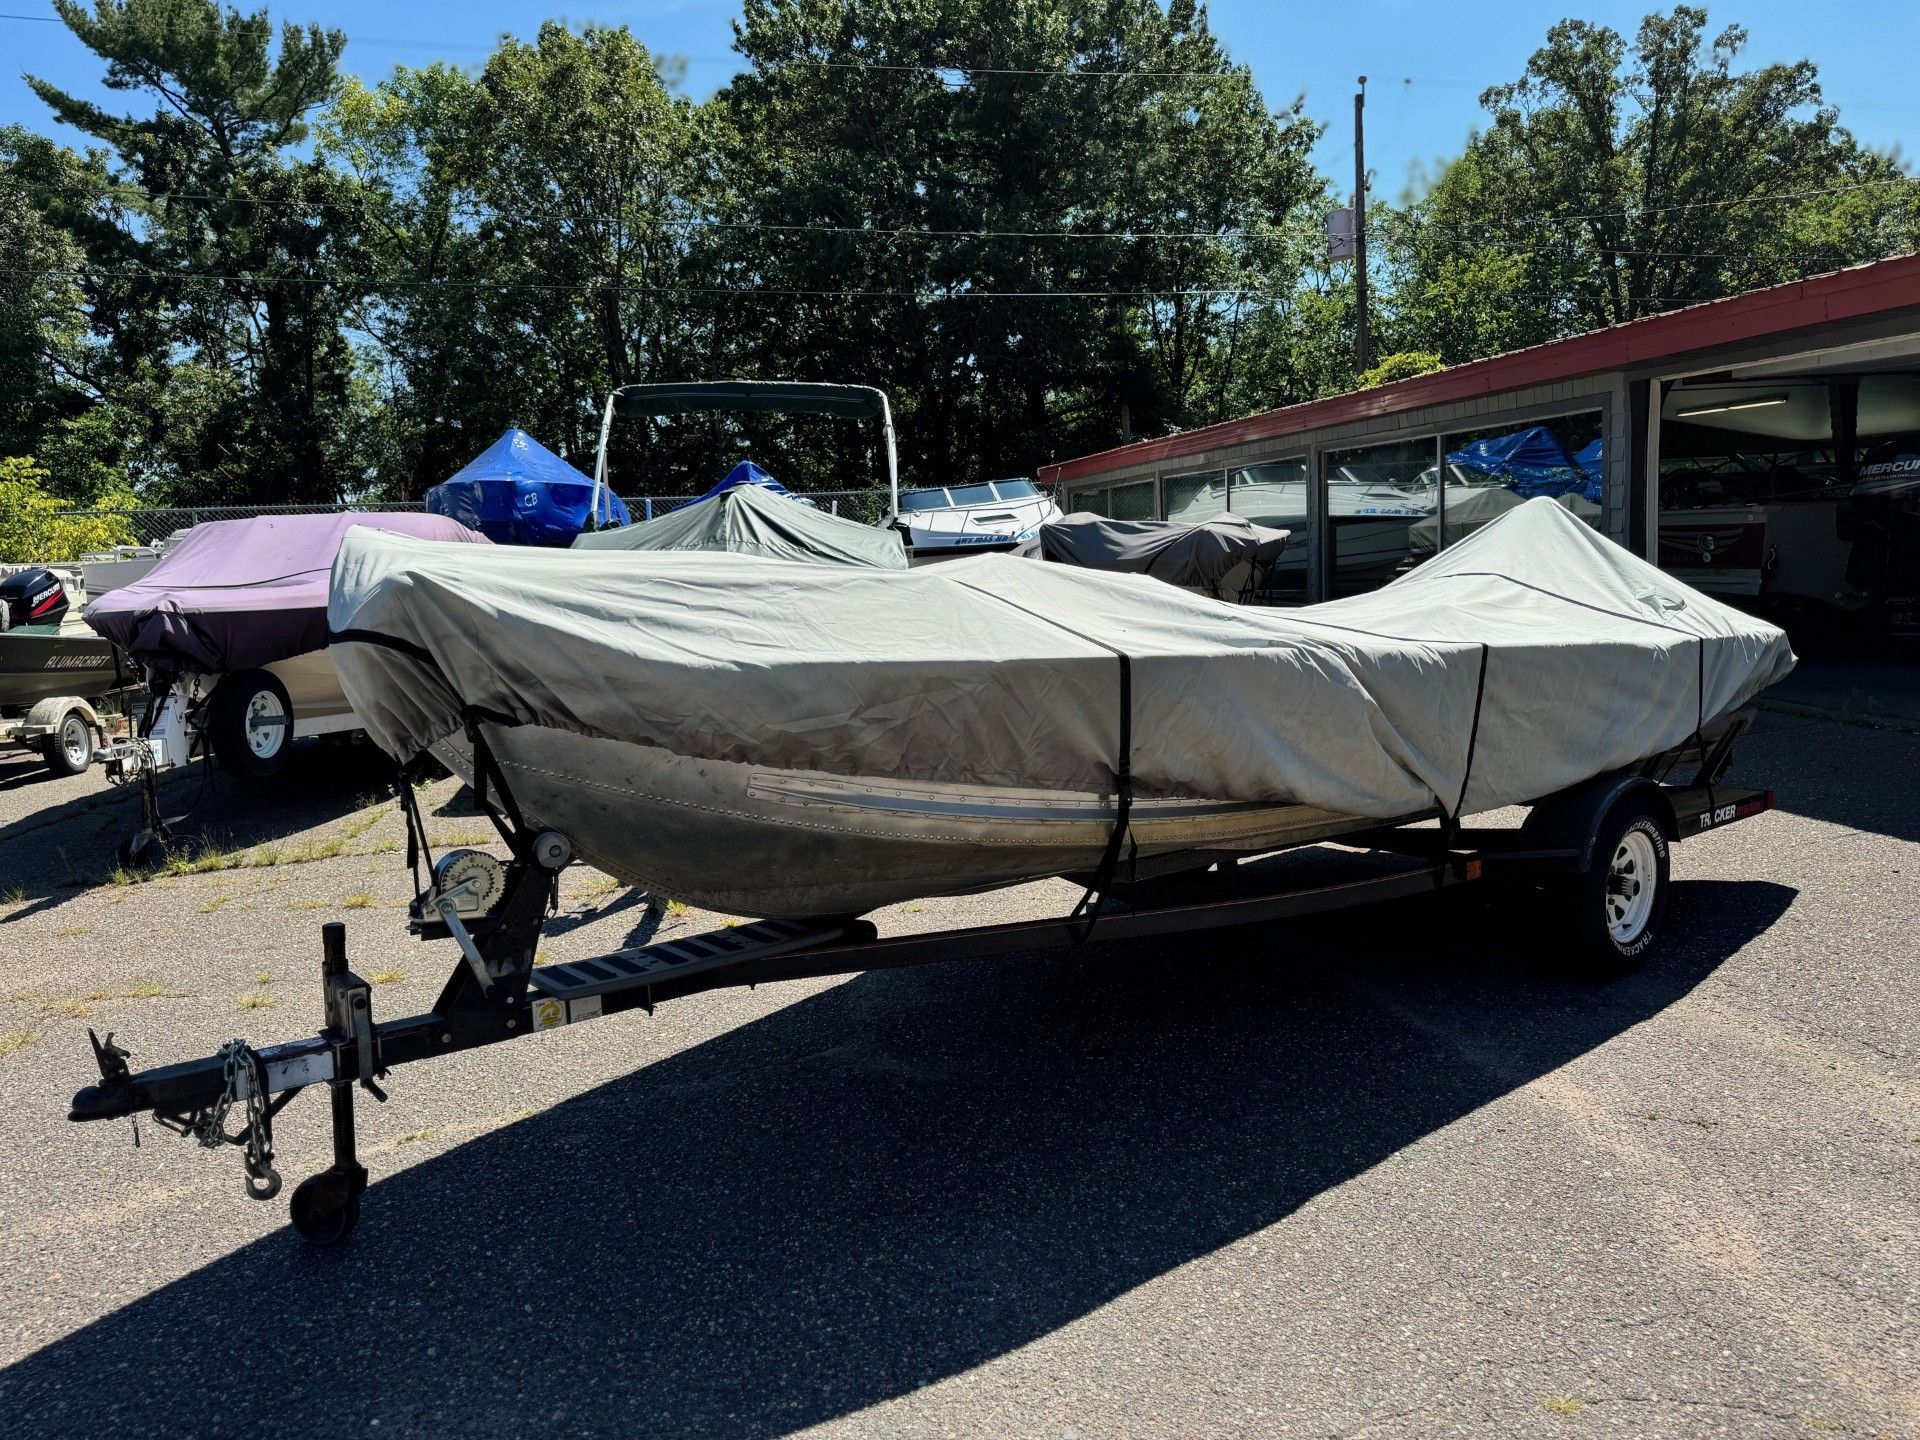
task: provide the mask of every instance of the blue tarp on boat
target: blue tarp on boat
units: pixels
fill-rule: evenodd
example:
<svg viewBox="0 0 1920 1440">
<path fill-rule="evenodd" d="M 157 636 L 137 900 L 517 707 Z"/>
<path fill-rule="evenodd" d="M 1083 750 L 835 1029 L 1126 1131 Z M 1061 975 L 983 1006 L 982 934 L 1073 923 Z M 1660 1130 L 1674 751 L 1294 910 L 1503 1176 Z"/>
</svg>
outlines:
<svg viewBox="0 0 1920 1440">
<path fill-rule="evenodd" d="M 1507 435 L 1476 441 L 1446 455 L 1449 464 L 1501 478 L 1506 488 L 1526 498 L 1543 496 L 1552 498 L 1575 492 L 1595 504 L 1601 501 L 1600 440 L 1581 450 L 1582 458 L 1592 452 L 1592 463 L 1570 456 L 1559 440 L 1545 427 L 1533 426 Z"/>
<path fill-rule="evenodd" d="M 564 547 L 586 528 L 593 481 L 520 429 L 511 427 L 492 445 L 445 482 L 427 491 L 426 508 L 433 513 L 447 516 L 499 543 Z M 630 524 L 630 514 L 621 499 L 603 490 L 598 508 L 599 527 Z"/>
<path fill-rule="evenodd" d="M 748 485 L 762 487 L 774 494 L 791 495 L 790 491 L 770 474 L 753 462 L 749 460 L 740 462 L 720 481 L 701 496 L 700 500 L 710 499 L 737 486 Z"/>
</svg>

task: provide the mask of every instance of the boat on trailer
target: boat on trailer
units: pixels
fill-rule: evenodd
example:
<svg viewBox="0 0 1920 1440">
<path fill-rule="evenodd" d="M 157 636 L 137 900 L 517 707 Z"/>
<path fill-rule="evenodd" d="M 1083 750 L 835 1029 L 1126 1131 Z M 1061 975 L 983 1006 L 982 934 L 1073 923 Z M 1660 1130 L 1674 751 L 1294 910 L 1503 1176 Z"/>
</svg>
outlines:
<svg viewBox="0 0 1920 1440">
<path fill-rule="evenodd" d="M 1543 499 L 1516 509 L 1377 594 L 1291 612 L 1253 610 L 1187 595 L 1148 576 L 1110 576 L 1001 556 L 895 573 L 740 559 L 718 585 L 698 556 L 545 554 L 539 571 L 504 550 L 456 555 L 373 531 L 349 534 L 333 577 L 332 643 L 343 683 L 374 739 L 401 761 L 435 754 L 467 779 L 510 857 L 467 848 L 433 856 L 410 784 L 399 787 L 417 867 L 411 929 L 460 953 L 432 1011 L 376 1022 L 371 987 L 349 964 L 344 926 L 322 929 L 323 1030 L 316 1036 L 135 1072 L 112 1035 L 94 1045 L 99 1080 L 74 1096 L 74 1121 L 150 1115 L 205 1144 L 240 1147 L 250 1193 L 274 1195 L 273 1117 L 308 1086 L 329 1087 L 336 1161 L 295 1190 L 291 1217 L 302 1239 L 336 1245 L 353 1233 L 368 1177 L 355 1149 L 354 1096 L 400 1066 L 718 988 L 1268 922 L 1513 875 L 1559 896 L 1562 949 L 1608 975 L 1634 968 L 1656 944 L 1667 900 L 1670 844 L 1765 812 L 1772 793 L 1724 783 L 1752 698 L 1794 663 L 1780 631 L 1680 586 Z M 759 921 L 580 961 L 539 965 L 538 946 L 564 867 L 582 858 L 621 878 Z M 1087 892 L 1066 916 L 885 938 L 865 912 L 896 900 L 1002 886 L 1047 875 L 1077 880 Z M 1301 889 L 1250 860 L 1321 841 L 1396 857 L 1391 868 Z M 1514 804 L 1529 811 L 1519 828 L 1473 826 L 1473 815 Z M 1010 628 L 981 623 L 1004 610 L 1026 618 Z"/>
<path fill-rule="evenodd" d="M 443 516 L 413 512 L 351 512 L 275 516 L 208 522 L 174 540 L 153 570 L 88 605 L 86 622 L 125 652 L 148 691 L 137 733 L 106 749 L 108 779 L 141 788 L 144 822 L 119 848 L 122 864 L 143 864 L 170 836 L 157 801 L 156 773 L 210 754 L 230 771 L 252 781 L 269 780 L 285 766 L 294 739 L 353 733 L 361 728 L 326 649 L 327 581 L 343 535 L 359 526 L 406 533 L 426 544 L 487 543 L 486 538 Z"/>
<path fill-rule="evenodd" d="M 69 776 L 84 772 L 108 744 L 108 727 L 95 703 L 132 686 L 136 674 L 116 646 L 89 627 L 82 618 L 88 592 L 83 574 L 76 567 L 14 566 L 0 569 L 0 744 L 36 750 L 54 775 Z"/>
</svg>

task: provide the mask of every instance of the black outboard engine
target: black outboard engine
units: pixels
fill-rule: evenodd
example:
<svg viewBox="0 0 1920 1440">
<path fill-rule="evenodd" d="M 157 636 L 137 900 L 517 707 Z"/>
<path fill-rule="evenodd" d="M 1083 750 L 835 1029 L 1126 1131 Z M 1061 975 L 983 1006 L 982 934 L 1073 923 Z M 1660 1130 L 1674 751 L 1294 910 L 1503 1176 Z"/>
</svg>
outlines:
<svg viewBox="0 0 1920 1440">
<path fill-rule="evenodd" d="M 58 625 L 70 609 L 70 600 L 58 576 L 46 568 L 35 568 L 16 573 L 0 581 L 0 632 L 30 625 Z"/>
</svg>

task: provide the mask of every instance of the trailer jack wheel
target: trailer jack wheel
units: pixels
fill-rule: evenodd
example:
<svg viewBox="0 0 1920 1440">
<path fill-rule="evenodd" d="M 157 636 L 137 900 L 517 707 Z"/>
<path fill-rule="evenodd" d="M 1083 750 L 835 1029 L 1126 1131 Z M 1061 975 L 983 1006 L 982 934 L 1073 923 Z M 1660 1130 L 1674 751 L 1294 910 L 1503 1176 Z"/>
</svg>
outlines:
<svg viewBox="0 0 1920 1440">
<path fill-rule="evenodd" d="M 331 1248 L 343 1245 L 351 1238 L 360 1218 L 360 1197 L 367 1184 L 367 1170 L 357 1165 L 349 1170 L 336 1166 L 306 1180 L 296 1187 L 290 1203 L 291 1224 L 301 1240 L 316 1247 Z"/>
</svg>

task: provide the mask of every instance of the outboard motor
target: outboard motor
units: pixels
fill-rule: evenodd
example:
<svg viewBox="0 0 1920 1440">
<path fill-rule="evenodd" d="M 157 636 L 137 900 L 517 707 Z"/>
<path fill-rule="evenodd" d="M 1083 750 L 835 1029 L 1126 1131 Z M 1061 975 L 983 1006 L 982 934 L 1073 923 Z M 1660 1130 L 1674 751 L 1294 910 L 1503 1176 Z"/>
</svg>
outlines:
<svg viewBox="0 0 1920 1440">
<path fill-rule="evenodd" d="M 17 573 L 0 581 L 0 632 L 30 625 L 58 625 L 70 609 L 70 599 L 59 577 L 47 568 L 34 568 Z"/>
</svg>

